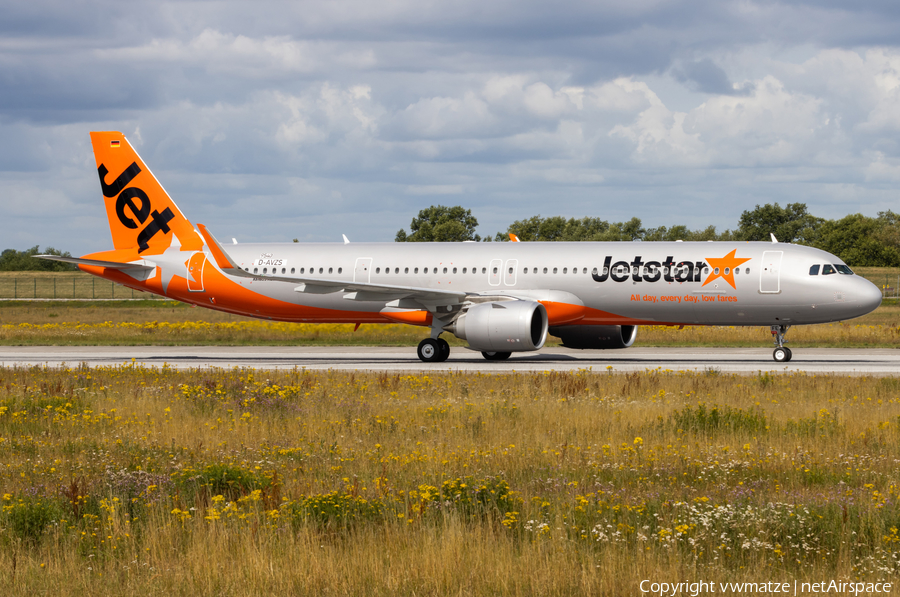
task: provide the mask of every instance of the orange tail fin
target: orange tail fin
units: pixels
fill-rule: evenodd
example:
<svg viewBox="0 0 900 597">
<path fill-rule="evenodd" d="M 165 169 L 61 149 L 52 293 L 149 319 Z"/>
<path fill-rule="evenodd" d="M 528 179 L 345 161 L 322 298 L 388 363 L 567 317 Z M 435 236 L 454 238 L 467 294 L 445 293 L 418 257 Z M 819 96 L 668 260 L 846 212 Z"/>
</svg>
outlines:
<svg viewBox="0 0 900 597">
<path fill-rule="evenodd" d="M 121 132 L 91 132 L 90 134 L 115 249 L 136 249 L 139 254 L 149 255 L 161 253 L 172 245 L 174 237 L 186 249 L 199 250 L 204 242 L 193 226 L 184 216 Z"/>
</svg>

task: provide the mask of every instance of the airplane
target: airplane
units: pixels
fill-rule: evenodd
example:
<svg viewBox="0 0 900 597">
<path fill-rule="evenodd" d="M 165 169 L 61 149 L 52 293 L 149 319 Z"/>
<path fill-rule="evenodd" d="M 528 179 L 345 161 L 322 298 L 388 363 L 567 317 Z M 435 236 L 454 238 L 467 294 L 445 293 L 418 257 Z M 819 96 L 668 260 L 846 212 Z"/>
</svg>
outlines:
<svg viewBox="0 0 900 597">
<path fill-rule="evenodd" d="M 549 334 L 560 338 L 564 347 L 579 349 L 619 349 L 633 346 L 640 325 L 693 326 L 769 326 L 774 339 L 773 360 L 786 363 L 793 357 L 784 337 L 790 326 L 824 323 L 859 317 L 876 309 L 883 299 L 880 290 L 833 255 L 812 247 L 773 242 L 665 242 L 353 243 L 345 237 L 338 243 L 220 243 L 202 223 L 195 226 L 185 217 L 121 132 L 90 132 L 114 249 L 74 258 L 46 255 L 41 258 L 73 263 L 86 272 L 126 286 L 198 306 L 256 318 L 281 321 L 360 324 L 401 323 L 430 328 L 430 334 L 417 347 L 418 358 L 427 363 L 444 362 L 450 355 L 450 346 L 440 335 L 446 332 L 460 338 L 490 361 L 505 360 L 515 353 L 541 350 Z"/>
</svg>

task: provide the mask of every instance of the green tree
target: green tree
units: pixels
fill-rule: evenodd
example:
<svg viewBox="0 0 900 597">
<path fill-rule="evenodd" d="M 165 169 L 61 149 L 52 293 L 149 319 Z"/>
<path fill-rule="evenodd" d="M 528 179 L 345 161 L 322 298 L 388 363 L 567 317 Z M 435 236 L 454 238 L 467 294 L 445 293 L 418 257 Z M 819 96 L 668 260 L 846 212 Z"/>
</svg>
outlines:
<svg viewBox="0 0 900 597">
<path fill-rule="evenodd" d="M 806 204 L 800 203 L 787 204 L 783 209 L 777 203 L 761 206 L 757 205 L 753 211 L 744 211 L 740 217 L 739 226 L 734 237 L 738 240 L 755 241 L 770 241 L 770 234 L 774 234 L 779 242 L 794 243 L 810 245 L 815 243 L 818 230 L 825 221 L 808 213 Z"/>
<path fill-rule="evenodd" d="M 572 218 L 568 220 L 560 216 L 545 217 L 534 216 L 527 219 L 514 221 L 508 228 L 507 233 L 497 233 L 495 240 L 508 240 L 508 233 L 514 233 L 522 242 L 547 241 L 630 241 L 639 239 L 646 241 L 669 241 L 682 240 L 686 241 L 731 240 L 734 234 L 728 230 L 722 233 L 717 233 L 713 225 L 701 230 L 692 231 L 683 225 L 677 225 L 670 228 L 663 226 L 656 228 L 644 228 L 640 219 L 635 217 L 626 222 L 610 223 L 599 218 L 585 217 L 580 219 Z"/>
<path fill-rule="evenodd" d="M 598 218 L 587 217 L 580 219 L 572 218 L 568 220 L 560 216 L 555 216 L 544 218 L 538 215 L 524 220 L 518 220 L 509 226 L 506 234 L 498 233 L 502 240 L 508 239 L 508 233 L 514 233 L 522 242 L 549 241 L 574 241 L 591 240 L 609 229 L 609 223 Z"/>
<path fill-rule="evenodd" d="M 890 212 L 882 212 L 877 219 L 858 214 L 849 215 L 839 220 L 828 220 L 821 225 L 815 246 L 835 255 L 851 266 L 900 266 L 900 240 L 897 228 L 897 215 Z"/>
<path fill-rule="evenodd" d="M 476 218 L 472 215 L 471 210 L 467 210 L 460 206 L 449 207 L 438 205 L 420 211 L 417 217 L 413 218 L 410 227 L 411 233 L 407 234 L 405 230 L 399 230 L 395 238 L 395 242 L 460 242 L 468 240 L 480 241 L 481 237 L 475 233 L 478 223 Z"/>
<path fill-rule="evenodd" d="M 26 250 L 27 251 L 18 251 L 14 249 L 5 249 L 0 256 L 0 271 L 71 271 L 77 269 L 73 264 L 61 262 L 36 259 L 32 256 L 40 254 L 47 254 L 68 257 L 72 257 L 69 252 L 61 252 L 51 247 L 42 253 L 38 245 Z"/>
</svg>

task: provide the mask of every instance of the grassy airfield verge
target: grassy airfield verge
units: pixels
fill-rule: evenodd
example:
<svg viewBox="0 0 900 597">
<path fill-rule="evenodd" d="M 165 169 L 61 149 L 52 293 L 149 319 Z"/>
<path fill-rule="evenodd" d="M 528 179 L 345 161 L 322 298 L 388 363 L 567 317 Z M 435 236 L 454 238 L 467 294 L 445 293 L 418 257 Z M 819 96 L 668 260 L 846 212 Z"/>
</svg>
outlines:
<svg viewBox="0 0 900 597">
<path fill-rule="evenodd" d="M 642 373 L 440 374 L 424 376 L 366 373 L 230 370 L 177 371 L 128 365 L 94 369 L 0 368 L 0 583 L 6 594 L 103 595 L 452 595 L 636 595 L 641 582 L 882 580 L 900 583 L 900 379 L 766 374 L 755 377 L 652 371 Z"/>
<path fill-rule="evenodd" d="M 354 333 L 352 324 L 305 324 L 262 321 L 161 300 L 141 301 L 69 301 L 57 302 L 8 301 L 0 303 L 0 345 L 334 345 L 369 345 L 414 346 L 428 333 L 425 328 L 401 325 L 363 325 Z M 900 302 L 887 300 L 878 310 L 864 317 L 847 322 L 812 326 L 796 326 L 787 334 L 792 347 L 900 347 Z M 640 326 L 636 346 L 708 346 L 759 347 L 771 343 L 768 327 L 690 327 Z M 447 337 L 452 346 L 462 346 L 463 342 Z M 552 336 L 547 344 L 555 344 Z"/>
</svg>

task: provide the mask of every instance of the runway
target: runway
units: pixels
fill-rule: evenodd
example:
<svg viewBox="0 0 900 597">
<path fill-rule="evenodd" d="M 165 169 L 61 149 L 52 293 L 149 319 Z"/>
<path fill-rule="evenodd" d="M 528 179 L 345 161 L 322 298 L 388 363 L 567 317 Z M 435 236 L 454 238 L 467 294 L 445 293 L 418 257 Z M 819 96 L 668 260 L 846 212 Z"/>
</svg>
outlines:
<svg viewBox="0 0 900 597">
<path fill-rule="evenodd" d="M 659 369 L 677 371 L 702 371 L 713 370 L 724 373 L 755 374 L 761 371 L 781 372 L 829 373 L 845 375 L 897 375 L 900 371 L 900 349 L 859 349 L 793 348 L 793 361 L 780 364 L 772 361 L 771 348 L 637 348 L 602 351 L 577 351 L 560 348 L 546 348 L 534 353 L 519 353 L 502 362 L 487 361 L 477 352 L 455 347 L 448 361 L 438 364 L 427 364 L 417 360 L 415 347 L 121 347 L 100 346 L 79 347 L 0 347 L 0 366 L 72 366 L 84 363 L 90 366 L 108 366 L 134 362 L 141 365 L 159 367 L 164 364 L 176 369 L 249 367 L 259 369 L 305 368 L 312 370 L 357 370 L 403 372 L 459 371 L 494 373 L 513 371 L 576 371 L 580 370 L 629 372 Z"/>
</svg>

